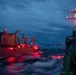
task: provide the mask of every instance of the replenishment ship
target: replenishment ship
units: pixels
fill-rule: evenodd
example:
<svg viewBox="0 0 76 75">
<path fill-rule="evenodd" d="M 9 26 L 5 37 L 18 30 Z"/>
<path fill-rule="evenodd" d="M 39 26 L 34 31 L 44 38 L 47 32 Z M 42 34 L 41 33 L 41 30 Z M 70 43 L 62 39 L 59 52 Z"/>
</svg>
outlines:
<svg viewBox="0 0 76 75">
<path fill-rule="evenodd" d="M 7 31 L 5 28 L 3 32 L 0 32 L 0 59 L 11 57 L 21 56 L 25 55 L 32 54 L 36 56 L 38 56 L 43 52 L 39 52 L 40 47 L 38 45 L 34 45 L 35 39 L 34 37 L 30 38 L 28 38 L 25 36 L 18 36 L 18 34 L 19 30 L 18 29 L 15 33 L 11 33 L 7 32 Z M 30 40 L 31 41 L 30 45 L 28 45 L 28 41 Z M 20 41 L 23 40 L 23 42 Z"/>
</svg>

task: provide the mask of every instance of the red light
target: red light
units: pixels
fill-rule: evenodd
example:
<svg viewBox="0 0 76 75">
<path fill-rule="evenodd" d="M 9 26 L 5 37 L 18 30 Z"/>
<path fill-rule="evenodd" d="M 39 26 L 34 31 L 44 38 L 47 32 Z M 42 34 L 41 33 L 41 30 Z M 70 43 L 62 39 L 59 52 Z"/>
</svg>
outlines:
<svg viewBox="0 0 76 75">
<path fill-rule="evenodd" d="M 40 57 L 42 53 L 43 52 L 35 52 L 33 55 L 33 56 L 38 57 Z"/>
<path fill-rule="evenodd" d="M 9 50 L 13 50 L 15 48 L 10 47 L 12 48 L 9 48 Z"/>
<path fill-rule="evenodd" d="M 61 56 L 59 55 L 55 56 L 52 56 L 52 58 L 61 58 Z"/>
<path fill-rule="evenodd" d="M 40 48 L 37 46 L 33 46 L 34 49 L 37 50 Z"/>
<path fill-rule="evenodd" d="M 18 44 L 18 48 L 20 48 L 20 46 Z"/>
<path fill-rule="evenodd" d="M 6 61 L 9 62 L 14 62 L 15 58 L 13 57 L 8 58 Z"/>
<path fill-rule="evenodd" d="M 34 53 L 33 56 L 38 57 L 42 54 Z"/>
<path fill-rule="evenodd" d="M 25 48 L 25 44 L 20 44 L 22 48 Z"/>
<path fill-rule="evenodd" d="M 25 44 L 22 44 L 22 48 L 26 47 L 25 46 Z"/>
</svg>

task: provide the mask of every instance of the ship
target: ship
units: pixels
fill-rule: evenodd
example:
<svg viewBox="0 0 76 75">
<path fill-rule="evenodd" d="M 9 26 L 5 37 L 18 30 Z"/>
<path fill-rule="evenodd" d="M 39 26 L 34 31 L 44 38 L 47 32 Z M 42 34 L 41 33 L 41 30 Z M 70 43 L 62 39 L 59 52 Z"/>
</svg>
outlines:
<svg viewBox="0 0 76 75">
<path fill-rule="evenodd" d="M 39 46 L 34 44 L 35 40 L 35 38 L 34 37 L 28 38 L 27 37 L 22 35 L 23 36 L 18 36 L 18 34 L 19 30 L 18 29 L 15 33 L 11 33 L 7 32 L 7 29 L 5 29 L 1 32 L 0 33 L 0 59 L 12 57 L 17 57 L 31 54 L 37 56 L 38 56 L 42 53 L 40 52 L 39 51 L 40 47 Z M 31 41 L 30 46 L 28 43 L 29 39 Z M 23 42 L 20 41 L 23 40 Z"/>
<path fill-rule="evenodd" d="M 76 75 L 76 30 L 73 30 L 71 35 L 67 36 L 65 39 L 65 47 L 66 45 L 65 52 L 63 65 L 64 67 L 62 71 L 61 70 L 61 75 Z M 69 11 L 70 17 L 67 17 L 66 20 L 72 20 L 72 21 L 74 24 L 76 28 L 76 8 L 74 11 L 70 12 Z"/>
</svg>

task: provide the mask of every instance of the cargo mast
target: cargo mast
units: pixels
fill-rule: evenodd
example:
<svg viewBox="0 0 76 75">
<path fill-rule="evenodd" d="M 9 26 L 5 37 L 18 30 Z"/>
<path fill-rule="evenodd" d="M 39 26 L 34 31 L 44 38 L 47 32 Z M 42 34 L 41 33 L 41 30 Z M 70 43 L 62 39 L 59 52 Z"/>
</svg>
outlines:
<svg viewBox="0 0 76 75">
<path fill-rule="evenodd" d="M 68 18 L 67 16 L 66 19 L 67 20 L 71 20 L 74 24 L 75 28 L 76 26 L 76 7 L 72 12 L 68 12 L 69 14 Z"/>
</svg>

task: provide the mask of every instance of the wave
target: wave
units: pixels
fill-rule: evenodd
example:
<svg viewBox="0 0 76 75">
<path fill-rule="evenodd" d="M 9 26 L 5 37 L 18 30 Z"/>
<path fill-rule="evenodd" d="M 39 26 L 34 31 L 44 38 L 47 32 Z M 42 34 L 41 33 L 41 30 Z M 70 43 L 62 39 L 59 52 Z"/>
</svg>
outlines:
<svg viewBox="0 0 76 75">
<path fill-rule="evenodd" d="M 33 61 L 33 63 L 29 63 L 28 61 L 25 61 L 21 63 L 21 62 L 14 63 L 7 65 L 6 66 L 5 68 L 4 66 L 5 70 L 0 74 L 3 75 L 5 72 L 5 75 L 60 75 L 60 74 L 62 67 L 62 61 L 63 63 L 62 59 L 55 59 L 51 58 L 53 59 L 48 58 L 40 57 L 42 58 L 38 58 L 37 57 L 38 61 Z M 33 60 L 34 60 L 34 59 L 33 58 Z M 39 61 L 39 59 L 40 59 L 40 60 Z M 32 61 L 32 60 L 31 59 L 31 61 Z"/>
</svg>

